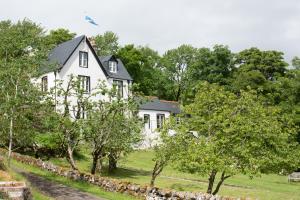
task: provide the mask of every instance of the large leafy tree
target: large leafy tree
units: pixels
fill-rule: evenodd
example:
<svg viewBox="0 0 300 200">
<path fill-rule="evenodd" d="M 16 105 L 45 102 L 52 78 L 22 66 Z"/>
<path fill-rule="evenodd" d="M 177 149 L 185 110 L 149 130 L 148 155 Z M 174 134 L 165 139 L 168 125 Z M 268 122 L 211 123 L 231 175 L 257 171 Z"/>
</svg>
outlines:
<svg viewBox="0 0 300 200">
<path fill-rule="evenodd" d="M 78 148 L 79 142 L 83 140 L 84 133 L 83 128 L 84 117 L 86 114 L 86 110 L 90 105 L 90 99 L 92 94 L 87 93 L 85 89 L 82 85 L 82 79 L 78 78 L 72 75 L 66 80 L 58 80 L 55 88 L 51 88 L 50 93 L 45 97 L 46 102 L 55 106 L 55 110 L 58 115 L 54 115 L 50 123 L 54 123 L 56 127 L 51 127 L 54 134 L 50 134 L 58 141 L 61 148 L 63 150 L 68 162 L 74 170 L 78 170 L 74 158 L 74 151 Z"/>
<path fill-rule="evenodd" d="M 161 58 L 157 52 L 148 47 L 136 47 L 133 45 L 127 45 L 123 47 L 118 51 L 118 56 L 122 61 L 127 69 L 129 73 L 132 77 L 135 83 L 139 85 L 138 90 L 145 95 L 153 95 L 162 97 L 166 96 L 164 92 L 167 92 L 164 82 L 166 82 L 166 78 L 161 70 Z"/>
<path fill-rule="evenodd" d="M 241 89 L 245 89 L 248 85 L 255 89 L 259 88 L 261 93 L 264 94 L 271 92 L 272 88 L 272 83 L 279 77 L 283 77 L 287 69 L 288 64 L 284 61 L 282 52 L 271 50 L 273 51 L 263 51 L 256 48 L 251 48 L 242 51 L 237 54 L 235 60 L 235 64 L 237 68 L 236 72 L 234 73 L 234 77 L 231 85 L 233 90 L 237 92 Z"/>
<path fill-rule="evenodd" d="M 48 48 L 52 48 L 60 44 L 61 43 L 65 42 L 74 38 L 76 34 L 77 33 L 73 33 L 68 30 L 63 28 L 58 28 L 60 29 L 52 30 L 51 30 L 49 34 L 45 36 L 44 40 L 43 41 L 44 45 Z"/>
<path fill-rule="evenodd" d="M 218 83 L 222 85 L 227 84 L 228 82 L 228 78 L 231 77 L 234 67 L 234 56 L 227 46 L 219 45 L 215 45 L 212 50 L 211 50 L 207 48 L 202 48 L 198 49 L 197 55 L 197 59 L 196 64 L 192 66 L 192 73 L 193 81 L 196 80 L 207 81 L 211 83 Z"/>
<path fill-rule="evenodd" d="M 295 141 L 295 129 L 291 119 L 281 113 L 279 108 L 266 106 L 256 94 L 254 91 L 246 92 L 242 90 L 238 96 L 215 84 L 204 83 L 200 85 L 193 103 L 185 107 L 184 112 L 191 118 L 182 118 L 182 124 L 176 129 L 177 133 L 173 139 L 181 141 L 180 150 L 177 149 L 178 168 L 181 170 L 208 176 L 209 185 L 208 183 L 207 193 L 216 194 L 226 179 L 238 173 L 248 174 L 252 177 L 264 173 L 273 173 L 288 172 L 293 170 L 298 166 L 299 146 Z M 220 174 L 218 184 L 214 187 L 218 174 Z M 198 134 L 192 134 L 191 131 L 196 131 Z"/>
<path fill-rule="evenodd" d="M 117 166 L 117 161 L 121 155 L 125 154 L 133 149 L 134 145 L 140 141 L 140 130 L 141 124 L 139 119 L 137 116 L 137 106 L 134 100 L 130 98 L 125 100 L 117 96 L 116 88 L 108 89 L 104 84 L 100 84 L 96 92 L 106 96 L 108 99 L 101 99 L 91 102 L 88 112 L 88 118 L 84 122 L 84 133 L 86 141 L 91 145 L 92 164 L 91 173 L 95 175 L 99 163 L 106 155 L 109 159 L 109 171 L 112 172 Z"/>
<path fill-rule="evenodd" d="M 206 48 L 201 48 L 197 49 L 197 55 L 196 53 L 195 63 L 190 66 L 188 73 L 188 85 L 183 93 L 183 103 L 186 104 L 193 101 L 195 94 L 196 90 L 196 86 L 202 81 L 206 81 L 210 83 L 217 83 L 221 85 L 227 85 L 230 83 L 230 79 L 232 75 L 235 70 L 234 65 L 234 54 L 230 51 L 228 47 L 223 45 L 215 45 L 212 49 Z"/>
<path fill-rule="evenodd" d="M 189 73 L 190 71 L 190 67 L 195 64 L 196 60 L 197 53 L 197 49 L 189 45 L 182 45 L 178 47 L 179 48 L 168 50 L 163 56 L 163 71 L 170 82 L 172 83 L 169 91 L 171 92 L 170 97 L 173 100 L 179 101 L 181 97 L 183 92 L 187 89 L 189 84 L 190 78 L 191 77 Z"/>
<path fill-rule="evenodd" d="M 94 46 L 97 53 L 97 55 L 101 56 L 114 55 L 116 54 L 119 48 L 119 44 L 118 40 L 119 40 L 118 36 L 114 33 L 110 31 L 108 31 L 101 35 L 100 34 L 93 37 L 92 38 L 95 46 Z"/>
<path fill-rule="evenodd" d="M 292 66 L 297 69 L 299 70 L 300 68 L 300 58 L 296 56 L 292 59 Z"/>
<path fill-rule="evenodd" d="M 19 139 L 23 141 L 18 144 L 25 144 L 31 137 L 27 134 L 35 132 L 34 130 L 28 131 L 36 126 L 32 120 L 33 115 L 38 113 L 36 109 L 38 108 L 40 97 L 39 93 L 31 82 L 37 71 L 36 67 L 40 65 L 45 55 L 45 51 L 43 51 L 41 42 L 44 36 L 44 32 L 42 28 L 33 22 L 26 20 L 16 22 L 15 24 L 10 21 L 0 21 L 0 38 L 1 42 L 0 47 L 0 111 L 0 127 L 5 139 L 8 138 L 8 160 L 10 161 L 11 152 L 15 146 L 13 142 Z"/>
</svg>

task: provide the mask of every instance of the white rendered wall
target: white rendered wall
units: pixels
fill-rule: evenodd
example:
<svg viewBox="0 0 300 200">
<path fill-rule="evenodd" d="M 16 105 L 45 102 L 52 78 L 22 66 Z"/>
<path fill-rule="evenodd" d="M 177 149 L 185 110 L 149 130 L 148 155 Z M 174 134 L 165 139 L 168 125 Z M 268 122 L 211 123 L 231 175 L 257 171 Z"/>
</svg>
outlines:
<svg viewBox="0 0 300 200">
<path fill-rule="evenodd" d="M 149 115 L 150 119 L 150 129 L 148 125 L 149 124 L 145 124 L 143 128 L 143 132 L 144 139 L 140 147 L 141 148 L 150 148 L 158 144 L 159 144 L 160 140 L 159 138 L 160 134 L 157 129 L 157 114 L 164 114 L 166 119 L 170 117 L 170 112 L 165 111 L 149 110 L 139 110 L 138 116 L 142 119 L 144 119 L 144 115 L 147 114 Z"/>
<path fill-rule="evenodd" d="M 48 89 L 55 88 L 55 80 L 63 80 L 63 87 L 66 88 L 71 75 L 76 77 L 79 75 L 86 76 L 90 76 L 90 82 L 91 94 L 98 85 L 99 81 L 103 81 L 107 86 L 107 87 L 112 88 L 112 84 L 114 79 L 110 78 L 107 78 L 103 71 L 101 67 L 94 56 L 94 55 L 85 40 L 83 40 L 67 61 L 64 66 L 61 70 L 56 73 L 56 78 L 54 72 L 51 72 L 43 75 L 33 81 L 41 86 L 41 81 L 42 77 L 47 76 L 48 78 Z M 88 52 L 88 66 L 87 68 L 79 66 L 79 51 Z M 129 92 L 128 82 L 127 80 L 123 80 L 123 97 L 127 100 Z M 94 100 L 100 99 L 100 98 L 108 100 L 105 96 L 99 95 L 95 97 L 94 96 Z M 76 106 L 76 98 L 70 98 L 71 104 Z M 58 107 L 58 110 L 62 109 Z"/>
</svg>

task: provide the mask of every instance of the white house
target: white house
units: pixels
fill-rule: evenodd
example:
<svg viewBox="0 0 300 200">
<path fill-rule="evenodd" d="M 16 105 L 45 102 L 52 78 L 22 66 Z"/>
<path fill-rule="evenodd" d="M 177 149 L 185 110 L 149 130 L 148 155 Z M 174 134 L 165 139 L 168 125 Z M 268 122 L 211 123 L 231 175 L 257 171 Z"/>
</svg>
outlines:
<svg viewBox="0 0 300 200">
<path fill-rule="evenodd" d="M 160 100 L 156 97 L 148 97 L 149 100 L 140 105 L 138 116 L 144 120 L 144 129 L 143 133 L 144 135 L 144 139 L 141 145 L 141 148 L 148 148 L 152 147 L 160 142 L 159 137 L 159 129 L 162 128 L 165 119 L 170 117 L 170 115 L 176 115 L 180 113 L 179 104 L 178 102 L 172 101 Z"/>
<path fill-rule="evenodd" d="M 120 59 L 117 58 L 113 55 L 101 57 L 98 57 L 90 42 L 87 37 L 83 35 L 61 44 L 52 50 L 49 55 L 47 64 L 41 67 L 40 72 L 41 70 L 42 75 L 34 81 L 41 85 L 42 91 L 47 91 L 51 88 L 55 88 L 56 80 L 63 80 L 63 86 L 67 87 L 67 83 L 69 79 L 70 75 L 77 76 L 81 79 L 83 87 L 87 92 L 91 92 L 97 85 L 98 81 L 104 81 L 108 87 L 112 87 L 115 84 L 121 97 L 126 99 L 130 95 L 129 88 L 133 80 Z M 176 114 L 180 111 L 176 102 L 170 102 L 151 98 L 150 101 L 140 105 L 139 116 L 144 119 L 145 123 L 144 131 L 145 139 L 142 145 L 143 148 L 150 147 L 154 144 L 159 134 L 156 130 L 162 126 L 164 119 L 169 117 L 171 113 Z M 100 95 L 94 98 L 106 98 Z M 75 102 L 75 99 L 71 100 Z"/>
</svg>

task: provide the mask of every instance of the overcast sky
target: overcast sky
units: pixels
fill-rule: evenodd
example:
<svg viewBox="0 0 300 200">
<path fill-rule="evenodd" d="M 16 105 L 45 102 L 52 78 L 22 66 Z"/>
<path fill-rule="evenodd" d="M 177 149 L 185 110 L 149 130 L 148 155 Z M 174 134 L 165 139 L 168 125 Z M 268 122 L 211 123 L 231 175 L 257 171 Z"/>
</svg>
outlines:
<svg viewBox="0 0 300 200">
<path fill-rule="evenodd" d="M 48 30 L 63 27 L 75 32 L 79 35 L 83 34 L 90 36 L 103 33 L 108 30 L 115 32 L 119 36 L 121 44 L 133 43 L 140 45 L 147 45 L 161 53 L 171 48 L 175 48 L 181 44 L 190 44 L 196 47 L 211 47 L 215 44 L 226 44 L 235 52 L 251 47 L 257 47 L 266 50 L 273 49 L 285 52 L 285 59 L 289 62 L 294 55 L 300 56 L 300 0 L 294 0 L 181 0 L 7 0 L 0 0 L 0 20 L 9 19 L 16 21 L 25 17 L 39 23 Z M 83 19 L 85 15 L 91 16 L 100 26 L 93 26 Z"/>
</svg>

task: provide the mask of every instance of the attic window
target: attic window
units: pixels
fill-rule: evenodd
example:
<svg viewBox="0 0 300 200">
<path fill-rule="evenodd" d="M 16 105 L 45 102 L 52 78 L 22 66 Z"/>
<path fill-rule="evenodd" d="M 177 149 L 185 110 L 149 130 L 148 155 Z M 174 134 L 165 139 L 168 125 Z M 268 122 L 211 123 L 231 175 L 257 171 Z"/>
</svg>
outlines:
<svg viewBox="0 0 300 200">
<path fill-rule="evenodd" d="M 80 51 L 79 54 L 79 66 L 82 67 L 86 67 L 87 69 L 88 65 L 88 53 L 86 52 Z"/>
<path fill-rule="evenodd" d="M 116 73 L 117 71 L 117 62 L 115 61 L 109 61 L 109 71 L 113 73 Z"/>
</svg>

